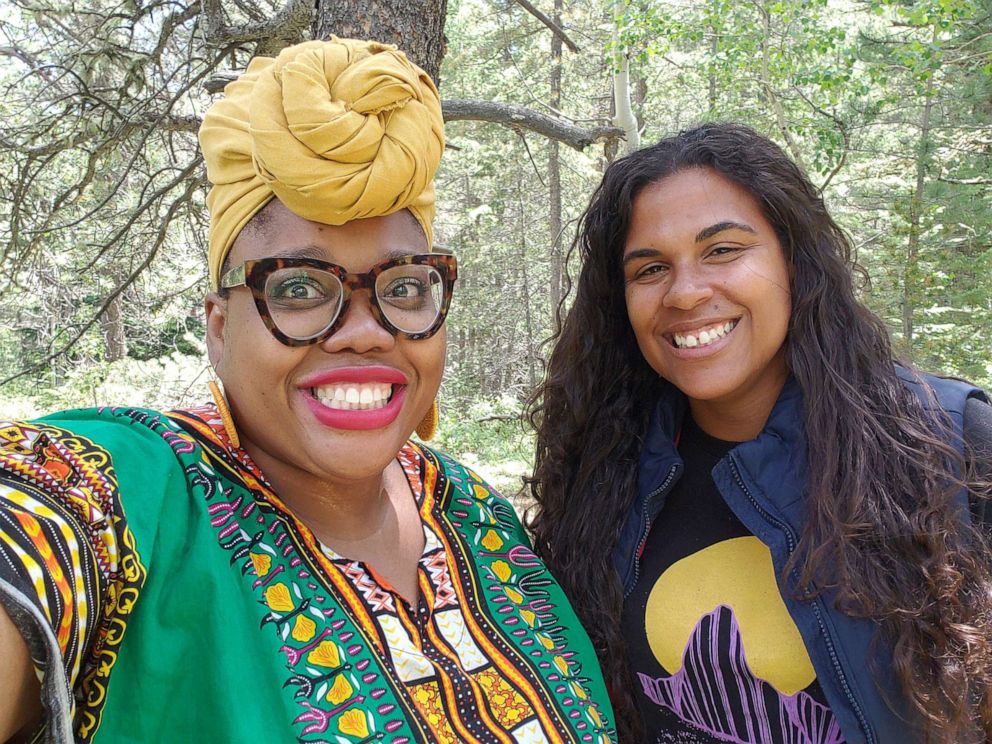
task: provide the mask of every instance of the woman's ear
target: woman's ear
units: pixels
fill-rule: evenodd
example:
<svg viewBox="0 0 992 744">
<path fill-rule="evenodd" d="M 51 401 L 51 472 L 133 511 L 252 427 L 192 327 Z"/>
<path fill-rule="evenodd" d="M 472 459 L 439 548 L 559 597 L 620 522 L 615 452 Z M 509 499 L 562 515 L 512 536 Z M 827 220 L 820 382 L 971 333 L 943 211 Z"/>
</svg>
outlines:
<svg viewBox="0 0 992 744">
<path fill-rule="evenodd" d="M 227 314 L 227 300 L 215 292 L 211 292 L 205 297 L 204 305 L 206 320 L 206 342 L 209 360 L 212 366 L 219 376 L 222 372 Z"/>
</svg>

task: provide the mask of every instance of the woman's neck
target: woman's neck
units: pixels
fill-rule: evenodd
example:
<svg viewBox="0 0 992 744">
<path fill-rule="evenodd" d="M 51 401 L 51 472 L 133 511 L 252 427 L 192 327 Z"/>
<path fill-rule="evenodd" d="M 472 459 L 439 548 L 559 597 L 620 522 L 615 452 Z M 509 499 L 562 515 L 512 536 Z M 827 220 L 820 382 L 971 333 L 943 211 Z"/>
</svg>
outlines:
<svg viewBox="0 0 992 744">
<path fill-rule="evenodd" d="M 762 372 L 765 376 L 759 383 L 751 385 L 747 390 L 737 391 L 732 395 L 712 400 L 688 399 L 692 415 L 700 429 L 710 436 L 726 441 L 742 442 L 752 440 L 763 430 L 788 377 L 788 371 L 784 364 L 779 367 L 768 367 Z"/>
<path fill-rule="evenodd" d="M 303 471 L 278 466 L 267 473 L 264 453 L 259 453 L 256 463 L 266 475 L 278 497 L 292 514 L 312 531 L 319 542 L 339 555 L 371 566 L 386 583 L 412 605 L 416 603 L 418 595 L 417 565 L 424 548 L 425 540 L 418 504 L 402 466 L 395 458 L 376 477 L 341 482 L 318 479 Z M 249 442 L 245 448 L 256 459 Z"/>
<path fill-rule="evenodd" d="M 390 461 L 384 470 L 364 478 L 338 479 L 317 476 L 303 469 L 277 459 L 247 440 L 243 446 L 271 485 L 276 496 L 294 516 L 310 528 L 321 541 L 328 545 L 336 538 L 358 539 L 372 537 L 387 520 L 395 499 L 390 497 L 390 490 L 402 489 L 401 495 L 406 496 L 410 493 L 403 469 L 395 459 Z"/>
</svg>

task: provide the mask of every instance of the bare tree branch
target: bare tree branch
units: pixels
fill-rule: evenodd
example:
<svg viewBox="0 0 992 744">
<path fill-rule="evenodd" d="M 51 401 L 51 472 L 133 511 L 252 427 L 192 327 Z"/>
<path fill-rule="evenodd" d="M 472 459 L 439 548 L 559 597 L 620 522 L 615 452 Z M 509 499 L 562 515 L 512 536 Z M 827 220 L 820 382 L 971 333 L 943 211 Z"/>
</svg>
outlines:
<svg viewBox="0 0 992 744">
<path fill-rule="evenodd" d="M 35 59 L 26 52 L 16 46 L 0 46 L 0 56 L 11 57 L 18 59 L 30 68 L 35 69 L 41 66 Z"/>
<path fill-rule="evenodd" d="M 200 166 L 203 158 L 199 154 L 169 182 L 154 191 L 146 198 L 142 192 L 142 201 L 136 208 L 132 210 L 126 221 L 112 234 L 109 240 L 105 241 L 97 252 L 83 267 L 80 271 L 85 272 L 89 270 L 124 236 L 128 233 L 141 216 L 154 207 L 162 197 L 185 181 L 189 181 L 192 187 L 198 186 L 199 182 L 192 178 L 193 174 Z M 146 186 L 146 190 L 154 179 L 154 175 Z"/>
<path fill-rule="evenodd" d="M 477 100 L 463 100 L 446 100 L 441 103 L 445 122 L 473 120 L 499 124 L 518 130 L 527 130 L 567 145 L 580 151 L 594 143 L 608 140 L 624 138 L 624 130 L 611 126 L 581 127 L 563 119 L 552 117 L 521 105 Z M 204 88 L 211 93 L 218 93 L 229 83 L 237 79 L 239 75 L 232 73 L 214 75 L 205 82 Z"/>
<path fill-rule="evenodd" d="M 475 100 L 446 100 L 441 103 L 445 122 L 473 120 L 500 124 L 514 129 L 527 130 L 558 141 L 580 151 L 594 143 L 623 137 L 623 130 L 610 126 L 583 128 L 566 121 L 549 116 L 519 105 Z"/>
<path fill-rule="evenodd" d="M 992 179 L 982 178 L 957 179 L 953 178 L 949 178 L 941 176 L 936 179 L 940 182 L 961 185 L 992 185 Z"/>
<path fill-rule="evenodd" d="M 160 58 L 169 40 L 176 29 L 196 16 L 200 13 L 200 9 L 196 0 L 192 0 L 191 4 L 184 9 L 171 13 L 162 23 L 158 41 L 152 55 L 153 57 Z"/>
<path fill-rule="evenodd" d="M 115 138 L 122 139 L 136 130 L 149 130 L 173 132 L 183 132 L 194 134 L 198 131 L 201 121 L 199 117 L 191 115 L 154 115 L 149 113 L 140 118 L 126 122 L 115 130 Z M 106 139 L 106 132 L 92 130 L 90 131 L 77 131 L 66 137 L 34 147 L 20 149 L 26 156 L 42 157 L 70 150 L 96 139 Z M 0 134 L 0 147 L 14 149 L 15 145 Z"/>
<path fill-rule="evenodd" d="M 208 44 L 216 46 L 229 46 L 252 42 L 259 42 L 259 54 L 273 54 L 285 47 L 303 40 L 307 35 L 315 10 L 314 0 L 286 0 L 285 5 L 265 21 L 260 23 L 248 23 L 232 26 L 226 24 L 220 0 L 201 0 L 202 13 L 206 21 L 206 40 Z"/>
<path fill-rule="evenodd" d="M 219 73 L 215 74 L 206 80 L 204 84 L 204 89 L 211 94 L 217 94 L 221 93 L 227 84 L 238 79 L 241 75 L 231 72 L 226 73 Z"/>
<path fill-rule="evenodd" d="M 527 0 L 513 0 L 520 6 L 542 23 L 574 53 L 579 53 L 581 50 L 579 46 L 572 41 L 561 26 L 533 5 Z"/>
<path fill-rule="evenodd" d="M 542 176 L 540 168 L 536 162 L 530 148 L 525 135 L 523 131 L 518 129 L 516 132 L 520 139 L 531 163 L 534 170 L 534 173 L 543 188 L 547 188 L 547 184 Z"/>
</svg>

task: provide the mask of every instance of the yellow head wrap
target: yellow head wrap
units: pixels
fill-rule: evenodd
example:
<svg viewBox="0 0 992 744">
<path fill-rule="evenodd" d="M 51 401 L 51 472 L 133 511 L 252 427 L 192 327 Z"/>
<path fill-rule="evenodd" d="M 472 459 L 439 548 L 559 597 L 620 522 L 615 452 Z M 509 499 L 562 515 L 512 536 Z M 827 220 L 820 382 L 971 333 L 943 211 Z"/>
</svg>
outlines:
<svg viewBox="0 0 992 744">
<path fill-rule="evenodd" d="M 327 42 L 306 42 L 284 49 L 277 58 L 255 57 L 241 77 L 225 87 L 225 96 L 208 109 L 198 135 L 212 186 L 207 201 L 210 214 L 208 262 L 212 287 L 218 287 L 220 268 L 235 239 L 253 215 L 275 195 L 295 214 L 310 220 L 332 225 L 409 209 L 421 225 L 431 244 L 435 194 L 433 180 L 444 147 L 443 124 L 438 93 L 430 77 L 389 44 L 333 38 Z"/>
</svg>

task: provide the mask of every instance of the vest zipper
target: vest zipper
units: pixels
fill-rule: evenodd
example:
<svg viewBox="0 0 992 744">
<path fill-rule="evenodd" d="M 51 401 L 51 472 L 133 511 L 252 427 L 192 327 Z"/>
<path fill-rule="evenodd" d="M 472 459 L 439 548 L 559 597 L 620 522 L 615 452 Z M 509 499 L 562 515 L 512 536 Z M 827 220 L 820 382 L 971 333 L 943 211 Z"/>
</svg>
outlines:
<svg viewBox="0 0 992 744">
<path fill-rule="evenodd" d="M 840 681 L 844 691 L 864 732 L 867 744 L 876 744 L 877 740 L 848 682 L 842 667 L 832 638 L 828 632 L 822 614 L 822 600 L 818 596 L 810 601 L 815 616 L 826 644 L 835 671 Z M 753 496 L 742 479 L 737 465 L 733 457 L 728 459 L 736 483 L 755 509 L 769 522 L 777 527 L 786 535 L 790 558 L 796 547 L 797 540 L 789 525 L 775 517 L 765 509 L 761 505 Z"/>
<path fill-rule="evenodd" d="M 673 464 L 667 476 L 660 486 L 652 492 L 648 496 L 642 503 L 641 513 L 642 519 L 641 534 L 635 548 L 634 556 L 634 577 L 628 588 L 624 590 L 624 601 L 628 598 L 635 587 L 639 578 L 640 557 L 649 532 L 648 505 L 660 494 L 669 488 L 678 470 L 678 464 Z"/>
</svg>

